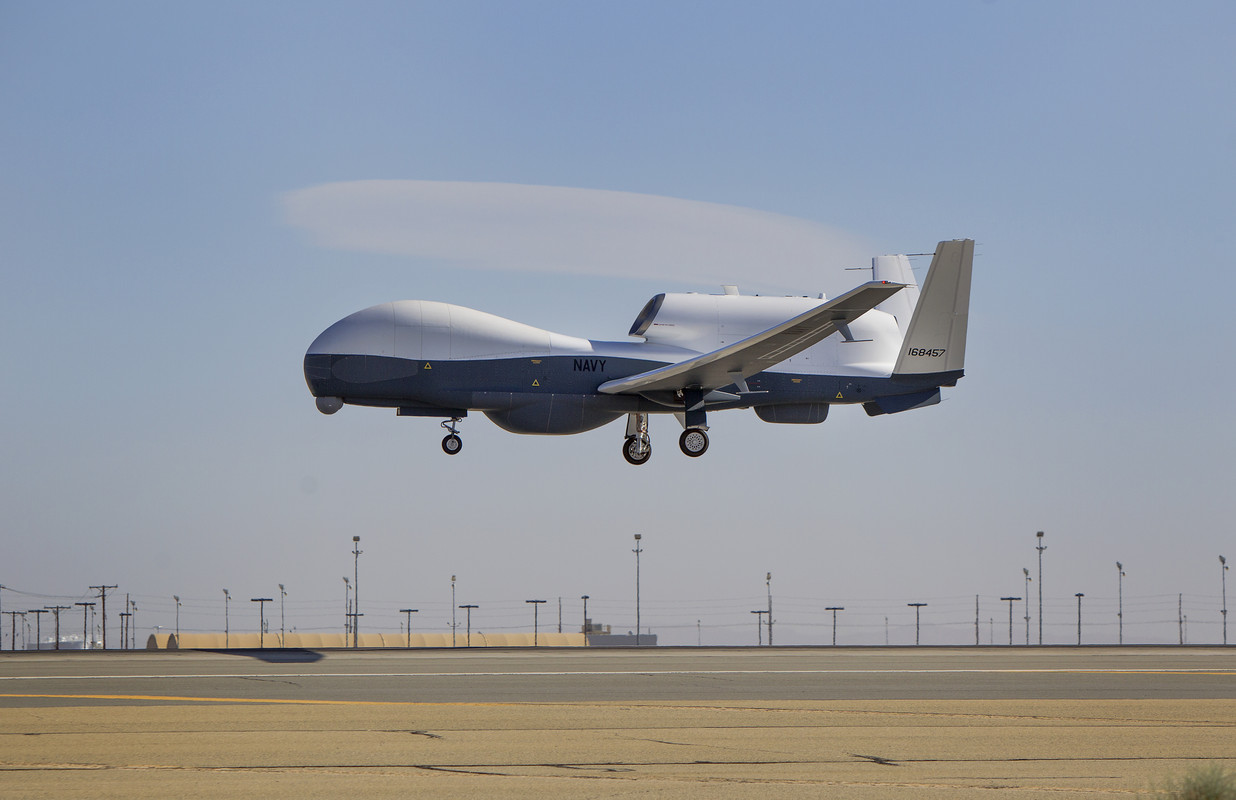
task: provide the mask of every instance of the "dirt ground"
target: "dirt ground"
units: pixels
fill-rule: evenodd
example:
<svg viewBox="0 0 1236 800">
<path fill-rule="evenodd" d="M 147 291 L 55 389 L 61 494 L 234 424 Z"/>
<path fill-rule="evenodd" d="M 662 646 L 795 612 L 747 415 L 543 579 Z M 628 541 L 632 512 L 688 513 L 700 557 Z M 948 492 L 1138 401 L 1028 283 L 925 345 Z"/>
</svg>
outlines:
<svg viewBox="0 0 1236 800">
<path fill-rule="evenodd" d="M 240 796 L 271 798 L 407 797 L 670 798 L 974 798 L 1147 797 L 1167 779 L 1216 760 L 1236 770 L 1236 700 L 805 701 L 689 703 L 263 703 L 218 701 L 178 704 L 136 699 L 99 704 L 0 709 L 0 796 L 7 798 L 194 798 Z"/>
</svg>

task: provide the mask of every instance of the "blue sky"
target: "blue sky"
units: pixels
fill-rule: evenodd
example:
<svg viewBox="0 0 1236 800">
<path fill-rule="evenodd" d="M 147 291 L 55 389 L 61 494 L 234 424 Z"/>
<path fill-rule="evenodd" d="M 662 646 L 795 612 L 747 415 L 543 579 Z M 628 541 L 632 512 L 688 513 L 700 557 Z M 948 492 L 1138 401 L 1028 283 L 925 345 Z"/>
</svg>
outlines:
<svg viewBox="0 0 1236 800">
<path fill-rule="evenodd" d="M 730 642 L 746 642 L 771 569 L 783 643 L 826 641 L 825 605 L 846 604 L 838 639 L 858 642 L 913 637 L 909 601 L 926 600 L 924 642 L 972 642 L 973 594 L 999 623 L 998 596 L 1023 593 L 1022 566 L 1036 572 L 1033 531 L 1046 530 L 1045 637 L 1070 642 L 1078 590 L 1087 594 L 1088 640 L 1115 639 L 1115 560 L 1125 563 L 1126 638 L 1175 641 L 1177 594 L 1184 593 L 1192 641 L 1219 639 L 1219 552 L 1234 556 L 1231 307 L 1226 279 L 1235 243 L 1236 95 L 1231 79 L 1236 13 L 1228 3 L 504 3 L 0 4 L 0 325 L 6 358 L 0 495 L 5 521 L 0 599 L 7 610 L 81 598 L 89 584 L 116 583 L 139 600 L 141 627 L 172 624 L 172 593 L 183 596 L 182 628 L 217 628 L 223 589 L 259 597 L 287 583 L 289 625 L 323 629 L 338 621 L 352 534 L 361 534 L 368 623 L 397 630 L 399 606 L 419 604 L 425 630 L 446 625 L 452 572 L 481 629 L 526 627 L 524 598 L 562 596 L 568 622 L 587 592 L 593 617 L 625 630 L 634 624 L 632 532 L 643 532 L 643 618 L 671 642 Z M 315 187 L 369 180 L 503 183 L 620 192 L 744 208 L 835 231 L 877 253 L 926 251 L 945 237 L 978 240 L 966 377 L 939 407 L 877 420 L 845 408 L 818 427 L 770 426 L 745 411 L 716 416 L 709 455 L 691 463 L 672 450 L 676 422 L 653 420 L 659 455 L 639 470 L 621 461 L 619 425 L 571 438 L 515 437 L 470 417 L 459 458 L 441 456 L 437 425 L 367 409 L 318 415 L 300 374 L 304 348 L 330 322 L 367 305 L 402 298 L 452 301 L 576 336 L 620 339 L 647 298 L 662 290 L 711 290 L 724 281 L 764 289 L 771 267 L 758 263 L 710 279 L 706 243 L 660 270 L 596 260 L 596 242 L 622 238 L 623 219 L 594 220 L 596 237 L 562 230 L 587 270 L 536 269 L 536 247 L 463 259 L 324 245 L 288 218 L 288 198 Z M 785 274 L 815 278 L 795 293 L 845 290 L 855 274 L 822 256 Z"/>
</svg>

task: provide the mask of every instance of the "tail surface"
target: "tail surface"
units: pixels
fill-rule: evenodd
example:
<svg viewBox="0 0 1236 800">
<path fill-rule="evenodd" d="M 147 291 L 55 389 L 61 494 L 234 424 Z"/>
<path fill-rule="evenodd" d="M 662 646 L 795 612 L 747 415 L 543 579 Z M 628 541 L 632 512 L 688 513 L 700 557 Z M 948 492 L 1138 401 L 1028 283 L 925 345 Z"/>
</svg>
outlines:
<svg viewBox="0 0 1236 800">
<path fill-rule="evenodd" d="M 875 308 L 893 315 L 897 323 L 898 329 L 904 338 L 920 295 L 920 290 L 910 264 L 909 258 L 905 255 L 886 255 L 872 258 L 872 280 L 903 284 L 906 287 Z"/>
<path fill-rule="evenodd" d="M 974 242 L 970 239 L 939 242 L 907 330 L 893 371 L 893 375 L 919 375 L 954 373 L 951 377 L 960 377 L 964 364 Z"/>
</svg>

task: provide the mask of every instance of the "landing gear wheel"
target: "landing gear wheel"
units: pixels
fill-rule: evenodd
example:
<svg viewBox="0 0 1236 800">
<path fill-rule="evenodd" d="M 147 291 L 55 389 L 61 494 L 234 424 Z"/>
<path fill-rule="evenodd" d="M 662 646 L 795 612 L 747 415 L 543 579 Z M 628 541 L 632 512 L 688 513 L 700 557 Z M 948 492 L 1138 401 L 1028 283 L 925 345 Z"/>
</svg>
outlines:
<svg viewBox="0 0 1236 800">
<path fill-rule="evenodd" d="M 449 455 L 453 455 L 457 454 L 462 450 L 462 439 L 457 435 L 453 433 L 446 436 L 442 441 L 441 445 L 444 452 Z"/>
<path fill-rule="evenodd" d="M 709 442 L 707 435 L 702 429 L 694 428 L 690 428 L 683 431 L 679 441 L 680 448 L 685 455 L 692 457 L 698 457 L 704 454 L 708 448 Z"/>
<path fill-rule="evenodd" d="M 623 449 L 623 455 L 627 462 L 633 465 L 641 465 L 645 463 L 650 459 L 652 452 L 650 441 L 646 437 L 628 436 L 624 442 Z"/>
</svg>

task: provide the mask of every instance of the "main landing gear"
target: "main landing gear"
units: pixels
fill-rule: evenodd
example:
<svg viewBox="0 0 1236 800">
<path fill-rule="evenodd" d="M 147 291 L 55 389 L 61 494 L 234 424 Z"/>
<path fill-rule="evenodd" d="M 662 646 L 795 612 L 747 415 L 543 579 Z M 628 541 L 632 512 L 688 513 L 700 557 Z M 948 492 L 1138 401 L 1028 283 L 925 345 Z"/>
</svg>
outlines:
<svg viewBox="0 0 1236 800">
<path fill-rule="evenodd" d="M 459 453 L 463 446 L 462 440 L 455 425 L 462 420 L 462 417 L 453 417 L 448 421 L 444 421 L 440 424 L 444 429 L 448 430 L 450 434 L 443 438 L 441 445 L 444 452 L 449 455 L 454 455 Z"/>
<path fill-rule="evenodd" d="M 627 430 L 622 450 L 625 460 L 632 465 L 642 465 L 650 459 L 652 452 L 650 437 L 648 433 L 648 415 L 644 413 L 630 413 L 628 417 Z M 709 440 L 705 429 L 700 427 L 689 427 L 680 435 L 679 444 L 681 451 L 689 457 L 699 457 L 708 450 Z"/>
<path fill-rule="evenodd" d="M 688 428 L 681 433 L 679 443 L 681 451 L 688 456 L 693 457 L 698 457 L 704 454 L 708 448 L 709 442 L 708 436 L 704 430 L 699 428 Z"/>
</svg>

